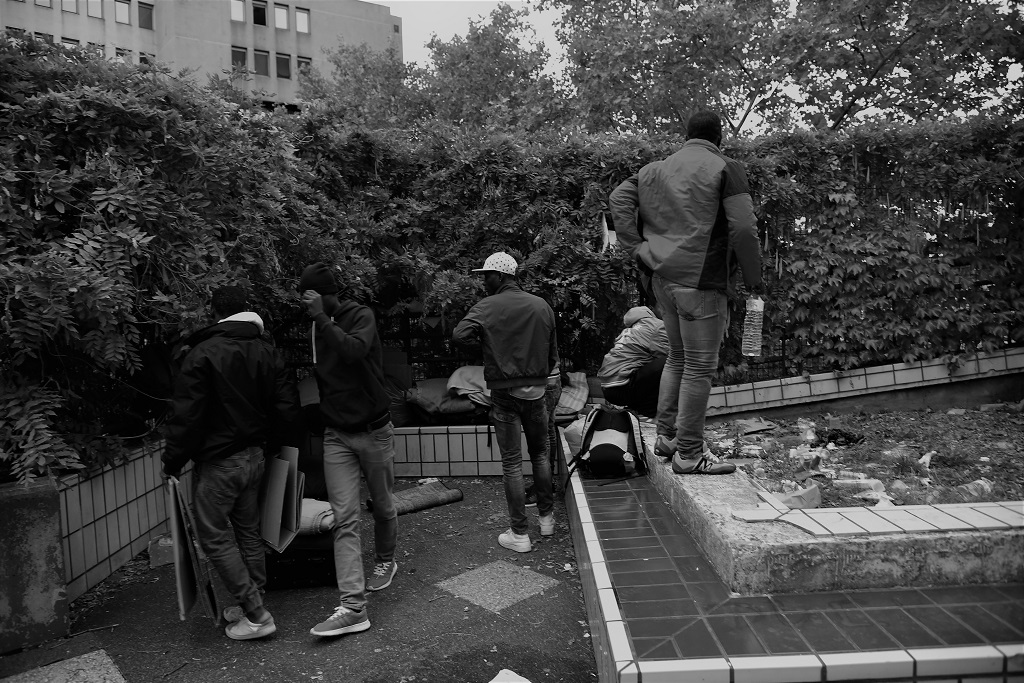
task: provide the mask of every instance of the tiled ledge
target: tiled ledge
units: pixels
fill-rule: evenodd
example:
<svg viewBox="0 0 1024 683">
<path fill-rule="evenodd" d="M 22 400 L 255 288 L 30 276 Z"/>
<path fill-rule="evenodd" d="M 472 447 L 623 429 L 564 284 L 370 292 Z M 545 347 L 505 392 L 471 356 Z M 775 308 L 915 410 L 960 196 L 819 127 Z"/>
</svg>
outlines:
<svg viewBox="0 0 1024 683">
<path fill-rule="evenodd" d="M 973 584 L 1024 579 L 1024 502 L 988 503 L 958 506 L 914 506 L 887 508 L 789 510 L 740 471 L 726 476 L 681 476 L 673 473 L 669 464 L 655 457 L 647 478 L 669 505 L 675 516 L 685 522 L 717 573 L 733 591 L 745 594 L 762 592 L 821 591 L 875 587 Z M 655 427 L 645 423 L 640 426 L 645 439 L 653 448 Z M 938 519 L 946 519 L 947 525 L 970 523 L 970 529 L 937 529 Z"/>
<path fill-rule="evenodd" d="M 987 354 L 978 354 L 967 359 L 951 373 L 945 361 L 934 360 L 895 364 L 848 371 L 823 373 L 806 376 L 732 385 L 712 388 L 708 406 L 708 417 L 735 412 L 791 406 L 797 404 L 840 399 L 875 393 L 932 386 L 1024 372 L 1024 348 L 1015 348 Z"/>
<path fill-rule="evenodd" d="M 502 471 L 501 457 L 494 434 L 494 427 L 487 425 L 462 426 L 408 427 L 394 428 L 395 475 L 399 477 L 419 477 L 500 476 Z M 532 465 L 529 458 L 525 435 L 521 435 L 521 449 L 523 456 L 523 473 L 528 476 L 532 475 Z"/>
<path fill-rule="evenodd" d="M 613 483 L 585 482 L 574 472 L 566 501 L 582 581 L 601 683 L 665 683 L 683 681 L 734 683 L 793 683 L 805 681 L 903 681 L 1024 683 L 1024 584 L 973 587 L 851 591 L 825 593 L 734 596 L 720 582 L 686 528 L 682 526 L 647 477 Z"/>
</svg>

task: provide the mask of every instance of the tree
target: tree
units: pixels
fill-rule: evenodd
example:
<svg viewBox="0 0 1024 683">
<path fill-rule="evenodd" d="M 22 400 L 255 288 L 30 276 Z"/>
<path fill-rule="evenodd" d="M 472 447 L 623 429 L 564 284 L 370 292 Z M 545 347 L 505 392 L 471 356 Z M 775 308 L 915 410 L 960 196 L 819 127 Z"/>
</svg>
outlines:
<svg viewBox="0 0 1024 683">
<path fill-rule="evenodd" d="M 710 105 L 723 113 L 736 134 L 758 121 L 766 128 L 785 128 L 797 124 L 839 130 L 861 119 L 878 118 L 907 122 L 968 114 L 986 107 L 996 113 L 1020 111 L 1024 81 L 1018 73 L 1024 54 L 1024 34 L 1019 2 L 996 0 L 900 0 L 844 0 L 835 3 L 818 0 L 717 0 L 703 4 L 672 0 L 541 0 L 542 6 L 561 8 L 564 13 L 558 32 L 569 61 L 567 77 L 577 92 L 577 101 L 589 126 L 595 130 L 614 128 L 680 133 L 690 112 Z"/>
</svg>

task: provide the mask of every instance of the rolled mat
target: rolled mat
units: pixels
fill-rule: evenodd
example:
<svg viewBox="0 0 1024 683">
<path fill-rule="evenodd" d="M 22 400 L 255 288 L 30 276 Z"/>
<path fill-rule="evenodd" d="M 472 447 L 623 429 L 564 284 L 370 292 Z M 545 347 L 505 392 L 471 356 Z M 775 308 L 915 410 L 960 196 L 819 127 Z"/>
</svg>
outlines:
<svg viewBox="0 0 1024 683">
<path fill-rule="evenodd" d="M 405 514 L 463 500 L 463 492 L 459 489 L 449 489 L 441 482 L 431 482 L 394 493 L 395 504 L 398 515 Z M 367 499 L 366 504 L 368 509 L 373 510 L 373 499 Z"/>
</svg>

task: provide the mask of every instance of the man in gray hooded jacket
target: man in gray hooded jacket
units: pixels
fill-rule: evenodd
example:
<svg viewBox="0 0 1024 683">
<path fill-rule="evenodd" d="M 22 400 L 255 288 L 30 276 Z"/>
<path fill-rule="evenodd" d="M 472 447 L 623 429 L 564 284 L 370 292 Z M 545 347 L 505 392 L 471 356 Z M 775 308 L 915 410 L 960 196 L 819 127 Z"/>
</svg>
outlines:
<svg viewBox="0 0 1024 683">
<path fill-rule="evenodd" d="M 648 306 L 640 306 L 629 309 L 622 319 L 625 326 L 604 358 L 598 376 L 605 399 L 610 403 L 629 408 L 641 414 L 652 418 L 656 415 L 661 377 L 669 349 L 669 345 L 664 324 Z"/>
</svg>

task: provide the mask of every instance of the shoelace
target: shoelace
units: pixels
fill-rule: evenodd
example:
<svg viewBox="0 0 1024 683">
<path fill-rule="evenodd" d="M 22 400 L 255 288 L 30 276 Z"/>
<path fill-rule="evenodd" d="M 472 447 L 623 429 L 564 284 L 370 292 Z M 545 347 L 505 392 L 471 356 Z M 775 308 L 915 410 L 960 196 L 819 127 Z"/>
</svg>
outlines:
<svg viewBox="0 0 1024 683">
<path fill-rule="evenodd" d="M 374 576 L 384 576 L 388 571 L 390 563 L 384 563 L 375 565 L 374 570 Z"/>
<path fill-rule="evenodd" d="M 343 606 L 338 606 L 334 612 L 329 619 L 335 619 L 340 617 L 351 612 L 351 610 Z"/>
</svg>

